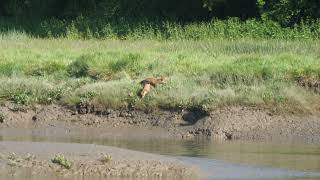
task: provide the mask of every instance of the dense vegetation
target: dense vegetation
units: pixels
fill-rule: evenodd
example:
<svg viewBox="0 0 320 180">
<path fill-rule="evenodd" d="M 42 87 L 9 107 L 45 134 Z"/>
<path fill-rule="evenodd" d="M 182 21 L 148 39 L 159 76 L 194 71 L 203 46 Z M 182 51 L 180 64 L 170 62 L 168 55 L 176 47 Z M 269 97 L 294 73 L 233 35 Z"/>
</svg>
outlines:
<svg viewBox="0 0 320 180">
<path fill-rule="evenodd" d="M 320 16 L 320 1 L 316 0 L 238 0 L 234 1 L 230 0 L 177 0 L 173 1 L 167 0 L 58 0 L 2 0 L 0 3 L 0 31 L 4 32 L 17 31 L 22 31 L 37 37 L 61 37 L 84 38 L 119 38 L 123 39 L 134 36 L 135 37 L 147 36 L 142 38 L 173 39 L 177 39 L 176 36 L 182 34 L 182 39 L 210 39 L 218 37 L 225 38 L 250 37 L 254 38 L 258 37 L 265 38 L 283 38 L 288 39 L 304 37 L 315 39 L 319 38 L 320 26 L 319 18 Z M 230 18 L 231 20 L 223 21 Z"/>
<path fill-rule="evenodd" d="M 318 0 L 190 0 L 69 0 L 1 0 L 0 8 L 0 101 L 10 101 L 22 106 L 38 103 L 56 103 L 86 107 L 124 109 L 129 108 L 147 110 L 162 108 L 179 109 L 183 108 L 198 109 L 206 111 L 223 106 L 254 106 L 289 112 L 310 113 L 319 112 L 320 106 L 320 50 L 320 5 Z M 155 89 L 142 100 L 137 95 L 140 89 L 139 81 L 149 76 L 166 76 L 170 78 L 166 84 Z"/>
<path fill-rule="evenodd" d="M 235 1 L 231 0 L 176 0 L 174 1 L 168 0 L 83 0 L 2 0 L 0 4 L 1 15 L 6 16 L 20 17 L 39 18 L 51 17 L 64 18 L 69 18 L 76 17 L 80 15 L 112 18 L 127 17 L 142 17 L 162 19 L 173 19 L 181 21 L 202 20 L 212 19 L 214 17 L 222 18 L 231 17 L 238 17 L 242 19 L 255 18 L 268 18 L 286 25 L 291 25 L 299 23 L 303 20 L 314 20 L 320 17 L 320 2 L 317 0 L 239 0 Z"/>
<path fill-rule="evenodd" d="M 27 105 L 35 103 L 58 103 L 81 106 L 92 106 L 103 109 L 108 108 L 124 109 L 129 108 L 148 110 L 160 108 L 194 108 L 209 111 L 217 107 L 238 105 L 262 107 L 286 112 L 311 113 L 318 112 L 320 105 L 319 86 L 303 86 L 300 80 L 308 82 L 319 82 L 320 74 L 320 52 L 319 41 L 309 40 L 300 42 L 296 41 L 262 40 L 237 40 L 183 41 L 169 42 L 144 40 L 134 41 L 128 41 L 110 40 L 106 41 L 88 40 L 83 41 L 59 39 L 46 40 L 36 39 L 31 39 L 25 35 L 12 34 L 1 38 L 0 49 L 0 69 L 1 77 L 0 96 L 3 101 L 11 101 L 21 105 Z M 154 90 L 143 99 L 139 98 L 138 93 L 141 88 L 139 81 L 148 76 L 161 76 L 161 75 L 169 77 L 167 84 L 160 86 Z"/>
<path fill-rule="evenodd" d="M 236 18 L 225 20 L 213 20 L 209 22 L 205 22 L 183 23 L 167 21 L 129 21 L 125 20 L 117 21 L 111 21 L 103 19 L 92 19 L 80 16 L 73 20 L 67 21 L 55 19 L 47 20 L 39 24 L 35 24 L 25 21 L 17 24 L 16 21 L 0 20 L 0 30 L 4 36 L 14 32 L 22 32 L 35 37 L 60 38 L 75 39 L 123 39 L 121 40 L 129 39 L 133 40 L 142 39 L 165 40 L 192 40 L 225 39 L 253 38 L 256 39 L 284 39 L 288 40 L 299 39 L 320 39 L 320 21 L 314 23 L 309 25 L 301 24 L 292 28 L 288 27 L 283 27 L 273 21 L 266 21 L 250 20 L 242 21 Z"/>
</svg>

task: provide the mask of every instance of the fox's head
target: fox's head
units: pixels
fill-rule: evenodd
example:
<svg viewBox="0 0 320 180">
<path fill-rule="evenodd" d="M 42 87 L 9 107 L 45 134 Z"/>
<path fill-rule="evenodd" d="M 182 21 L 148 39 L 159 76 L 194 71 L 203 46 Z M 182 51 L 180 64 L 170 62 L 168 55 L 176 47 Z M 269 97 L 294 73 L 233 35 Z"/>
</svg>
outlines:
<svg viewBox="0 0 320 180">
<path fill-rule="evenodd" d="M 168 78 L 168 77 L 161 76 L 159 79 L 161 82 L 162 83 L 166 83 L 166 82 Z"/>
</svg>

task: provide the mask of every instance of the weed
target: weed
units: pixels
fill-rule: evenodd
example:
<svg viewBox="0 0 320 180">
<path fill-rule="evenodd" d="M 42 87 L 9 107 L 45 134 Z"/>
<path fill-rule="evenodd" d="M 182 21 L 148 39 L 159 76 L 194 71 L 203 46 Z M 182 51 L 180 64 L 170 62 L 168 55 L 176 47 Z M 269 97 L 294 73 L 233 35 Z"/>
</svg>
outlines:
<svg viewBox="0 0 320 180">
<path fill-rule="evenodd" d="M 14 153 L 11 153 L 8 157 L 9 160 L 16 160 L 18 156 L 13 152 Z"/>
<path fill-rule="evenodd" d="M 36 158 L 35 157 L 34 155 L 28 153 L 24 158 L 24 160 L 29 161 Z"/>
<path fill-rule="evenodd" d="M 79 108 L 89 108 L 92 100 L 96 94 L 95 92 L 87 92 L 85 93 L 80 95 L 79 102 L 77 105 Z"/>
<path fill-rule="evenodd" d="M 28 108 L 29 107 L 19 104 L 13 104 L 12 108 L 11 106 L 10 109 L 11 111 L 16 112 L 26 112 Z"/>
<path fill-rule="evenodd" d="M 51 104 L 53 102 L 57 100 L 60 100 L 65 92 L 63 91 L 67 91 L 67 90 L 61 87 L 56 87 L 58 88 L 48 90 L 45 94 L 42 94 L 37 98 L 39 103 L 47 104 Z"/>
<path fill-rule="evenodd" d="M 9 160 L 7 164 L 10 166 L 21 166 L 21 162 L 24 160 L 22 158 L 18 156 L 14 153 L 13 153 L 8 156 L 8 160 Z"/>
<path fill-rule="evenodd" d="M 9 160 L 7 164 L 10 166 L 14 167 L 20 165 L 15 161 Z"/>
<path fill-rule="evenodd" d="M 70 169 L 72 165 L 73 164 L 62 155 L 58 154 L 50 161 L 53 163 L 58 164 L 63 167 L 67 169 Z"/>
<path fill-rule="evenodd" d="M 26 74 L 36 76 L 41 76 L 50 75 L 56 73 L 62 72 L 65 71 L 66 68 L 65 65 L 56 61 L 52 61 L 54 62 L 47 62 L 40 64 L 39 65 L 34 67 L 35 68 L 30 68 L 30 72 L 26 72 Z"/>
<path fill-rule="evenodd" d="M 102 154 L 102 158 L 99 160 L 103 163 L 108 163 L 112 161 L 112 156 L 107 154 Z"/>
<path fill-rule="evenodd" d="M 136 74 L 143 69 L 141 62 L 141 56 L 138 54 L 129 54 L 116 61 L 110 63 L 110 67 L 113 72 L 118 72 L 123 71 L 125 70 Z"/>
<path fill-rule="evenodd" d="M 27 105 L 30 101 L 30 95 L 27 93 L 23 93 L 19 94 L 16 94 L 12 95 L 10 99 L 15 103 L 21 105 Z"/>
<path fill-rule="evenodd" d="M 70 76 L 73 77 L 79 78 L 80 77 L 84 77 L 88 76 L 88 72 L 89 68 L 87 56 L 82 56 L 80 57 L 69 65 L 67 70 Z"/>
</svg>

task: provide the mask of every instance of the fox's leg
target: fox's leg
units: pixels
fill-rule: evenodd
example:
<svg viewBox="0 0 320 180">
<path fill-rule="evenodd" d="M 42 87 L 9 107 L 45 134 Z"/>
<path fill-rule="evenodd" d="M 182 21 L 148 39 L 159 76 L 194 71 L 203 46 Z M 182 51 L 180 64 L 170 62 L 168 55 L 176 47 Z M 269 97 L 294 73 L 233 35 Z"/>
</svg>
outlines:
<svg viewBox="0 0 320 180">
<path fill-rule="evenodd" d="M 151 85 L 149 84 L 144 84 L 144 86 L 141 92 L 141 97 L 143 98 L 151 89 Z"/>
</svg>

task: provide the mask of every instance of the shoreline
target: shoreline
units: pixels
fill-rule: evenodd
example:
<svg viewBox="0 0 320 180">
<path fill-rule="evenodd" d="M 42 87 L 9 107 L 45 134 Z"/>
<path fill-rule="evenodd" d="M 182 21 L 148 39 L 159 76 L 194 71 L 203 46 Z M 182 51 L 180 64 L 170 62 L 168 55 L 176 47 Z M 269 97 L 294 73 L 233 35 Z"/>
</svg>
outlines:
<svg viewBox="0 0 320 180">
<path fill-rule="evenodd" d="M 197 178 L 201 176 L 195 168 L 185 164 L 176 159 L 164 156 L 123 149 L 114 147 L 88 144 L 60 143 L 32 142 L 20 142 L 2 141 L 0 144 L 0 151 L 1 155 L 0 162 L 0 177 L 5 175 L 16 176 L 20 176 L 27 172 L 31 176 L 46 176 L 50 175 L 66 177 L 108 177 L 123 177 L 146 178 L 169 178 L 182 179 L 192 177 Z M 71 164 L 70 168 L 66 168 L 60 164 L 54 163 L 51 161 L 58 153 Z M 110 157 L 108 161 L 104 161 L 106 156 Z"/>
<path fill-rule="evenodd" d="M 104 129 L 112 129 L 111 133 L 104 134 L 106 136 L 113 137 L 120 137 L 125 135 L 129 135 L 130 129 L 139 129 L 132 132 L 133 136 L 149 137 L 169 139 L 184 139 L 203 138 L 225 140 L 257 140 L 261 141 L 284 140 L 310 142 L 320 142 L 320 117 L 315 115 L 301 116 L 293 114 L 281 115 L 273 113 L 267 110 L 247 107 L 229 107 L 218 109 L 209 113 L 205 113 L 197 111 L 172 111 L 162 110 L 151 112 L 136 111 L 132 110 L 122 111 L 113 110 L 109 109 L 105 112 L 99 112 L 81 114 L 76 111 L 60 105 L 39 105 L 24 111 L 12 111 L 9 104 L 0 107 L 0 111 L 5 115 L 2 123 L 0 123 L 0 128 L 18 128 L 22 129 L 53 128 L 64 128 L 68 129 L 81 128 L 88 128 L 95 129 L 99 132 L 103 132 Z"/>
</svg>

